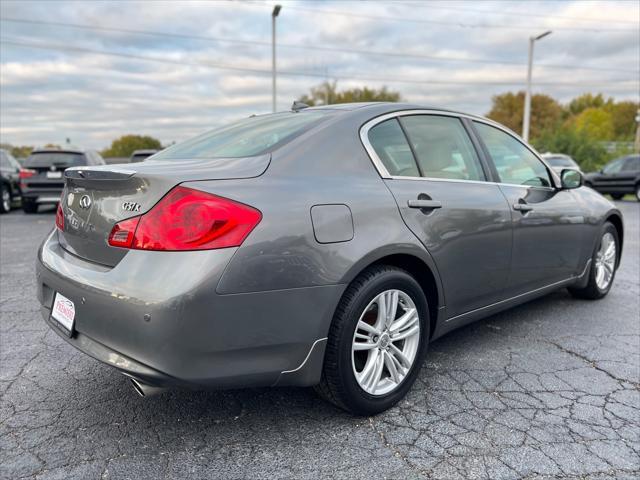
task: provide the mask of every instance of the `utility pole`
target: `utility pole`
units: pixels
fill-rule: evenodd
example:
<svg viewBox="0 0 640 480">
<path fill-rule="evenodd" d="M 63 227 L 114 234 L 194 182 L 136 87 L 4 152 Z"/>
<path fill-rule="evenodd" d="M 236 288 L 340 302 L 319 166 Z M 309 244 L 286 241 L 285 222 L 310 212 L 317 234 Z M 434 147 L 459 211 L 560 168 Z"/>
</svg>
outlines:
<svg viewBox="0 0 640 480">
<path fill-rule="evenodd" d="M 281 9 L 281 5 L 275 5 L 272 14 L 272 110 L 275 114 L 276 110 L 276 18 L 279 14 Z"/>
<path fill-rule="evenodd" d="M 635 118 L 635 120 L 637 124 L 635 140 L 634 144 L 634 148 L 637 153 L 640 153 L 640 109 L 639 109 Z"/>
<path fill-rule="evenodd" d="M 533 62 L 534 42 L 543 38 L 551 34 L 551 31 L 547 31 L 537 36 L 529 38 L 528 70 L 527 75 L 527 86 L 525 96 L 522 137 L 525 141 L 529 141 L 530 120 L 531 102 L 531 91 L 532 69 Z"/>
</svg>

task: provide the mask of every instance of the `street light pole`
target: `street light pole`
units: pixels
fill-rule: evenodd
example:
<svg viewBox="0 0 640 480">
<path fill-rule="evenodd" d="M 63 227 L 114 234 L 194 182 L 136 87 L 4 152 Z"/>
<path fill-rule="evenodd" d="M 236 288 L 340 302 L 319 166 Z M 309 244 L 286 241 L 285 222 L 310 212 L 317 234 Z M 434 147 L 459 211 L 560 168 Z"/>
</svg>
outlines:
<svg viewBox="0 0 640 480">
<path fill-rule="evenodd" d="M 272 110 L 275 114 L 276 110 L 276 18 L 279 14 L 281 9 L 281 5 L 275 5 L 272 14 Z"/>
<path fill-rule="evenodd" d="M 527 76 L 527 86 L 525 94 L 525 99 L 523 121 L 523 125 L 522 136 L 525 141 L 529 140 L 530 121 L 531 101 L 531 91 L 532 69 L 533 62 L 534 42 L 543 38 L 553 32 L 548 31 L 535 37 L 529 37 L 528 69 Z"/>
</svg>

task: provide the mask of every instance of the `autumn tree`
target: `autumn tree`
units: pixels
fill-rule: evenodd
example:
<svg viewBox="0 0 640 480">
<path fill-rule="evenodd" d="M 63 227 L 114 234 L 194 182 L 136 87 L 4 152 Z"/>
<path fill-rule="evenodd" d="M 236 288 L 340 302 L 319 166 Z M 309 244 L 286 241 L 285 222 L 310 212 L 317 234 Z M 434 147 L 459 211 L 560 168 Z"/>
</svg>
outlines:
<svg viewBox="0 0 640 480">
<path fill-rule="evenodd" d="M 590 93 L 586 93 L 575 98 L 568 104 L 567 109 L 570 115 L 578 115 L 587 109 L 592 108 L 600 109 L 605 107 L 610 108 L 613 104 L 613 98 L 605 99 L 602 93 L 594 95 Z"/>
<path fill-rule="evenodd" d="M 129 157 L 135 150 L 144 149 L 161 149 L 162 147 L 160 141 L 150 136 L 129 135 L 125 135 L 113 141 L 110 147 L 102 151 L 101 153 L 103 157 Z"/>
<path fill-rule="evenodd" d="M 610 112 L 604 108 L 590 107 L 584 110 L 572 120 L 575 126 L 578 131 L 586 133 L 591 139 L 599 141 L 609 141 L 613 139 L 614 135 L 614 129 L 612 116 Z"/>
<path fill-rule="evenodd" d="M 624 101 L 613 104 L 610 108 L 614 134 L 615 139 L 621 141 L 633 141 L 636 129 L 636 123 L 635 118 L 640 107 L 640 103 L 629 101 Z"/>
<path fill-rule="evenodd" d="M 31 152 L 34 148 L 33 146 L 13 146 L 5 143 L 0 144 L 0 148 L 4 149 L 10 152 L 14 158 L 25 158 L 29 156 Z"/>
<path fill-rule="evenodd" d="M 388 90 L 386 85 L 379 89 L 375 89 L 366 87 L 360 88 L 356 88 L 338 91 L 337 86 L 337 82 L 325 82 L 316 87 L 312 88 L 309 94 L 305 94 L 297 100 L 310 106 L 358 102 L 372 102 L 376 101 L 385 102 L 397 102 L 402 100 L 400 93 Z"/>
<path fill-rule="evenodd" d="M 492 108 L 486 116 L 506 126 L 517 133 L 522 132 L 525 93 L 521 91 L 516 93 L 509 92 L 492 97 Z M 565 115 L 563 108 L 557 101 L 548 95 L 540 94 L 532 95 L 531 106 L 530 138 L 538 137 L 544 131 L 548 129 L 552 129 L 560 125 Z"/>
</svg>

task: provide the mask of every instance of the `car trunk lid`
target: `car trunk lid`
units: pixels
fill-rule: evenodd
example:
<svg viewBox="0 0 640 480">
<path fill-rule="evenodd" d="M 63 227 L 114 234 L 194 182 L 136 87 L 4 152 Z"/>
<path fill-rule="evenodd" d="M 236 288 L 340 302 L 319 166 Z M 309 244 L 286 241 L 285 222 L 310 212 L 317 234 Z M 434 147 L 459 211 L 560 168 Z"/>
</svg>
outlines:
<svg viewBox="0 0 640 480">
<path fill-rule="evenodd" d="M 110 165 L 95 167 L 74 167 L 66 170 L 64 175 L 65 185 L 61 205 L 64 217 L 64 231 L 59 231 L 60 242 L 65 249 L 75 255 L 87 260 L 109 266 L 115 266 L 129 250 L 110 246 L 108 242 L 109 234 L 116 223 L 128 218 L 143 214 L 152 208 L 167 192 L 180 183 L 198 180 L 221 180 L 256 177 L 264 173 L 270 163 L 270 154 L 255 157 L 203 159 L 188 161 L 150 161 L 133 164 Z"/>
</svg>

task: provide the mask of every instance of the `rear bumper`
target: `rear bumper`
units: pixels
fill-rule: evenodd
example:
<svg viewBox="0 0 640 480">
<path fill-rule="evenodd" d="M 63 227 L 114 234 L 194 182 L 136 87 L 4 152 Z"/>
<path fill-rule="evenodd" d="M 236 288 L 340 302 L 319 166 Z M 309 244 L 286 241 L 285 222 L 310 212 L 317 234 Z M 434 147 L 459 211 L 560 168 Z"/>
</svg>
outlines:
<svg viewBox="0 0 640 480">
<path fill-rule="evenodd" d="M 22 189 L 22 196 L 23 200 L 41 204 L 53 204 L 59 202 L 62 193 L 62 189 L 58 190 L 54 189 L 45 189 L 41 190 L 31 189 Z"/>
<path fill-rule="evenodd" d="M 236 248 L 194 252 L 157 252 L 131 251 L 113 268 L 97 265 L 74 256 L 61 248 L 55 230 L 43 243 L 37 259 L 37 287 L 43 318 L 70 344 L 93 357 L 147 383 L 163 386 L 186 386 L 220 388 L 280 385 L 311 385 L 319 381 L 325 342 L 334 309 L 344 289 L 341 285 L 222 295 L 214 290 Z M 56 291 L 73 301 L 76 309 L 75 333 L 68 338 L 49 316 Z"/>
</svg>

